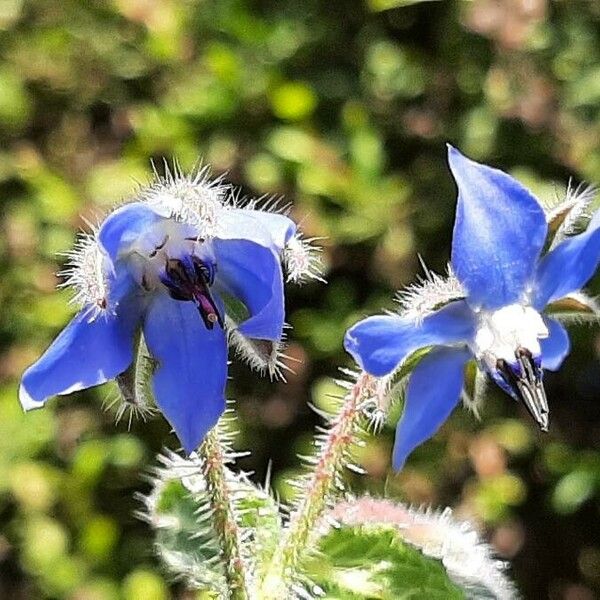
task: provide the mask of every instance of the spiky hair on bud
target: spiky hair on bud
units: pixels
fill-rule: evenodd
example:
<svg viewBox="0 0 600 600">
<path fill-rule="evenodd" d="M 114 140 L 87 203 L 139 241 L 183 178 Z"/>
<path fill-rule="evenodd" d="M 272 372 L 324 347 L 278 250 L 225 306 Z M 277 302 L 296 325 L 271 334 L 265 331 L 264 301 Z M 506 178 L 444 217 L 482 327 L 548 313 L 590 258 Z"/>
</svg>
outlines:
<svg viewBox="0 0 600 600">
<path fill-rule="evenodd" d="M 481 420 L 481 411 L 487 394 L 489 383 L 489 379 L 485 373 L 478 369 L 474 361 L 470 361 L 467 365 L 465 371 L 465 384 L 461 393 L 461 397 L 464 407 L 468 410 L 472 412 L 476 419 Z"/>
<path fill-rule="evenodd" d="M 451 265 L 447 265 L 447 275 L 443 276 L 430 271 L 420 257 L 420 260 L 424 274 L 418 277 L 418 282 L 397 293 L 396 300 L 400 306 L 400 316 L 419 322 L 437 309 L 448 303 L 466 297 L 466 292 L 460 282 L 453 273 Z"/>
<path fill-rule="evenodd" d="M 105 255 L 96 237 L 96 231 L 93 227 L 92 233 L 81 233 L 78 237 L 72 250 L 64 254 L 68 260 L 66 268 L 58 274 L 65 279 L 58 287 L 70 287 L 74 292 L 71 302 L 80 308 L 91 307 L 90 319 L 95 318 L 99 314 L 111 309 L 108 305 L 108 287 Z"/>
<path fill-rule="evenodd" d="M 482 540 L 469 522 L 456 520 L 450 507 L 440 510 L 428 508 L 416 509 L 382 499 L 363 497 L 336 504 L 327 515 L 327 520 L 337 525 L 356 526 L 375 526 L 388 525 L 397 529 L 404 541 L 419 549 L 426 556 L 440 560 L 446 569 L 450 578 L 463 588 L 468 598 L 494 597 L 498 600 L 514 600 L 519 597 L 514 585 L 505 574 L 507 564 L 495 558 L 494 550 Z"/>
<path fill-rule="evenodd" d="M 287 274 L 287 281 L 298 284 L 304 283 L 310 280 L 315 280 L 325 283 L 327 282 L 322 276 L 323 269 L 322 258 L 322 248 L 314 243 L 323 238 L 304 238 L 300 232 L 290 238 L 283 251 L 283 261 Z"/>
<path fill-rule="evenodd" d="M 231 188 L 229 184 L 224 183 L 222 175 L 212 179 L 209 167 L 200 165 L 193 169 L 189 174 L 185 174 L 176 162 L 171 169 L 165 161 L 164 168 L 164 175 L 160 175 L 154 167 L 155 181 L 140 191 L 140 199 L 146 202 L 161 215 L 189 224 L 197 228 L 201 237 L 211 237 L 217 232 L 219 223 L 219 216 L 226 207 Z"/>
</svg>

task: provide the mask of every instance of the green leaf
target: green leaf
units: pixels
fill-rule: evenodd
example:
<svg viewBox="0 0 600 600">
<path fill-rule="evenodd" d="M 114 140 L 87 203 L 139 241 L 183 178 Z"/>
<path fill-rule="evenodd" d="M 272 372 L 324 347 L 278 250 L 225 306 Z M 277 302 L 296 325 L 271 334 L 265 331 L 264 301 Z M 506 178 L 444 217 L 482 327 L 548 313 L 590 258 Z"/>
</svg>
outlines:
<svg viewBox="0 0 600 600">
<path fill-rule="evenodd" d="M 265 574 L 281 536 L 282 524 L 278 504 L 274 498 L 265 491 L 254 486 L 247 482 L 238 482 L 239 486 L 235 493 L 235 507 L 240 519 L 240 525 L 243 530 L 250 531 L 248 550 L 255 564 L 256 573 L 259 577 Z"/>
<path fill-rule="evenodd" d="M 463 592 L 449 579 L 441 562 L 422 555 L 420 551 L 406 544 L 393 526 L 383 525 L 345 526 L 332 529 L 320 539 L 318 556 L 307 564 L 307 576 L 326 592 L 326 598 L 343 600 L 389 600 L 412 599 L 450 600 L 465 598 Z"/>
<path fill-rule="evenodd" d="M 198 589 L 223 593 L 226 587 L 218 535 L 213 526 L 213 520 L 209 499 L 205 491 L 205 482 L 197 461 L 193 459 L 173 459 L 165 468 L 160 470 L 152 494 L 145 499 L 148 520 L 156 529 L 156 548 L 164 563 L 175 575 L 184 579 L 191 586 Z M 253 565 L 253 571 L 259 575 L 266 570 L 281 535 L 281 519 L 277 502 L 265 491 L 255 486 L 242 474 L 236 474 L 227 471 L 227 484 L 236 516 L 236 520 L 244 538 L 243 558 Z M 180 469 L 181 478 L 175 478 L 174 469 Z"/>
<path fill-rule="evenodd" d="M 167 481 L 158 480 L 150 500 L 147 504 L 150 513 L 149 520 L 156 528 L 155 542 L 158 553 L 168 568 L 177 576 L 185 579 L 196 588 L 208 590 L 225 590 L 224 570 L 220 560 L 220 549 L 217 535 L 212 525 L 204 494 L 191 492 L 179 478 Z"/>
</svg>

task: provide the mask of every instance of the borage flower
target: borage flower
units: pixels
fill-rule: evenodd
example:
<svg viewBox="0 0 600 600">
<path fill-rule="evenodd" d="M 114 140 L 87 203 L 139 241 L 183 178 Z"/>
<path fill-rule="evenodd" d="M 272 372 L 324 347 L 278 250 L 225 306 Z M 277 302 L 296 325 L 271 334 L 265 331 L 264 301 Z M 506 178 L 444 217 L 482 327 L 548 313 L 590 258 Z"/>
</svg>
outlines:
<svg viewBox="0 0 600 600">
<path fill-rule="evenodd" d="M 228 356 L 227 329 L 243 346 L 255 366 L 274 366 L 269 361 L 282 338 L 284 323 L 283 276 L 281 262 L 290 252 L 288 246 L 292 241 L 293 251 L 312 256 L 311 248 L 296 236 L 296 226 L 287 216 L 250 207 L 242 208 L 229 199 L 230 189 L 219 182 L 209 182 L 203 169 L 195 177 L 168 176 L 141 192 L 137 199 L 116 209 L 105 219 L 94 234 L 83 238 L 72 254 L 73 266 L 68 283 L 74 285 L 81 309 L 42 356 L 23 375 L 19 396 L 25 410 L 42 406 L 49 397 L 85 389 L 121 376 L 132 365 L 141 333 L 152 359 L 152 385 L 157 405 L 174 428 L 186 452 L 192 452 L 224 411 Z M 264 361 L 252 348 L 266 345 L 270 350 Z M 235 315 L 229 315 L 226 306 L 235 306 Z M 290 277 L 300 280 L 302 273 L 290 273 Z M 309 260 L 312 270 L 306 275 L 314 276 L 314 261 Z"/>
<path fill-rule="evenodd" d="M 449 164 L 459 191 L 449 277 L 432 276 L 420 286 L 413 287 L 400 299 L 405 309 L 402 313 L 370 317 L 356 324 L 346 334 L 345 347 L 365 371 L 375 376 L 390 376 L 415 352 L 422 349 L 425 355 L 411 372 L 407 387 L 404 411 L 397 428 L 393 462 L 395 468 L 400 469 L 413 449 L 434 434 L 456 406 L 463 392 L 465 366 L 474 357 L 478 368 L 515 399 L 523 403 L 543 431 L 548 428 L 548 406 L 542 381 L 543 369 L 558 370 L 569 351 L 569 338 L 564 328 L 554 317 L 541 313 L 545 309 L 573 309 L 595 312 L 594 302 L 579 291 L 594 273 L 600 258 L 600 212 L 593 217 L 586 231 L 572 236 L 574 223 L 592 197 L 587 189 L 581 195 L 569 194 L 564 204 L 547 216 L 537 199 L 517 181 L 503 172 L 472 161 L 449 146 Z M 550 231 L 555 235 L 549 251 L 540 257 Z"/>
</svg>

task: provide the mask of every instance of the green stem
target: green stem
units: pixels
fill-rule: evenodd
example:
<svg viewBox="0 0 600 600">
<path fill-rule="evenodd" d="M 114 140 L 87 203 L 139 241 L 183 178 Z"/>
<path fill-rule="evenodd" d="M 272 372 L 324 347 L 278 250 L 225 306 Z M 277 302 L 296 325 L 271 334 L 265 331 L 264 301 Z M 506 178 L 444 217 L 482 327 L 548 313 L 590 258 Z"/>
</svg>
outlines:
<svg viewBox="0 0 600 600">
<path fill-rule="evenodd" d="M 249 596 L 247 586 L 246 566 L 241 554 L 241 546 L 240 533 L 227 482 L 227 471 L 223 450 L 218 435 L 216 426 L 206 437 L 199 450 L 200 455 L 203 460 L 203 468 L 213 515 L 213 524 L 220 539 L 222 555 L 225 568 L 225 574 L 228 585 L 231 600 L 248 600 Z"/>
<path fill-rule="evenodd" d="M 307 479 L 302 481 L 302 486 L 306 491 L 292 514 L 284 535 L 275 553 L 268 571 L 262 583 L 259 598 L 266 600 L 288 597 L 287 592 L 295 577 L 300 563 L 311 543 L 311 538 L 321 516 L 329 505 L 329 500 L 337 491 L 336 481 L 348 460 L 347 454 L 350 447 L 356 440 L 362 418 L 362 401 L 371 395 L 373 378 L 363 372 L 346 395 L 340 412 L 335 418 L 322 443 L 313 468 Z"/>
</svg>

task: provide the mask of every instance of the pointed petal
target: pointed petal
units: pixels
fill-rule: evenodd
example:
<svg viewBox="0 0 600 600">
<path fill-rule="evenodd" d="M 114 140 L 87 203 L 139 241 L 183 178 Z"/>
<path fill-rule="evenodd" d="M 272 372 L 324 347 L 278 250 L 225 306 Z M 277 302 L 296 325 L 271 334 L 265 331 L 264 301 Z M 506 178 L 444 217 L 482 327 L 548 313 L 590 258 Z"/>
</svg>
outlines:
<svg viewBox="0 0 600 600">
<path fill-rule="evenodd" d="M 241 300 L 249 311 L 249 317 L 237 327 L 241 333 L 252 338 L 277 341 L 282 338 L 285 311 L 284 302 L 282 269 L 279 259 L 272 250 L 250 241 L 233 239 L 231 240 L 214 240 L 213 245 L 218 270 L 217 275 L 218 284 L 228 293 Z"/>
<path fill-rule="evenodd" d="M 464 301 L 455 301 L 424 318 L 420 323 L 394 315 L 385 315 L 370 317 L 359 322 L 347 331 L 344 342 L 344 347 L 353 357 L 362 369 L 375 376 L 383 376 L 393 371 L 413 352 L 426 346 L 451 344 L 470 341 L 474 334 L 475 326 L 473 313 Z"/>
<path fill-rule="evenodd" d="M 108 254 L 112 261 L 116 261 L 120 254 L 125 250 L 154 224 L 164 219 L 145 204 L 140 202 L 133 202 L 120 207 L 106 217 L 98 231 L 98 239 Z"/>
<path fill-rule="evenodd" d="M 458 200 L 452 246 L 452 267 L 458 278 L 469 293 L 469 303 L 474 307 L 492 309 L 518 302 L 533 275 L 535 265 L 546 238 L 547 226 L 543 210 L 534 196 L 516 180 L 503 172 L 472 161 L 450 146 L 448 156 L 450 168 L 458 186 Z"/>
<path fill-rule="evenodd" d="M 542 355 L 542 368 L 554 371 L 559 369 L 570 350 L 570 342 L 568 334 L 564 327 L 556 320 L 548 316 L 544 320 L 550 334 L 547 338 L 540 340 Z"/>
<path fill-rule="evenodd" d="M 591 221 L 586 231 L 580 234 L 566 239 L 560 243 L 556 247 L 543 257 L 538 266 L 535 278 L 533 297 L 533 306 L 541 310 L 548 303 L 561 298 L 582 288 L 592 276 L 596 270 L 600 261 L 600 210 Z"/>
<path fill-rule="evenodd" d="M 97 315 L 92 320 L 92 312 L 87 308 L 78 313 L 54 341 L 38 361 L 28 368 L 23 375 L 19 395 L 20 400 L 25 410 L 42 406 L 45 401 L 55 395 L 63 395 L 104 383 L 126 370 L 133 358 L 133 345 L 134 333 L 140 317 L 134 306 L 126 310 L 121 304 L 116 315 L 108 314 Z"/>
<path fill-rule="evenodd" d="M 281 252 L 289 240 L 296 233 L 296 226 L 294 222 L 284 215 L 266 211 L 247 209 L 237 209 L 233 208 L 226 211 L 220 216 L 219 229 L 216 237 L 220 239 L 235 239 L 248 240 L 272 249 L 277 253 Z"/>
<path fill-rule="evenodd" d="M 175 431 L 186 452 L 191 453 L 197 448 L 208 431 L 215 425 L 225 408 L 224 396 L 227 373 L 227 346 L 225 332 L 217 325 L 211 330 L 206 329 L 193 303 L 173 300 L 165 294 L 160 294 L 154 299 L 146 315 L 144 325 L 144 337 L 151 355 L 158 363 L 153 378 L 153 387 L 157 404 Z"/>
<path fill-rule="evenodd" d="M 439 348 L 432 351 L 417 365 L 411 374 L 406 393 L 406 400 L 402 417 L 397 427 L 393 456 L 393 468 L 399 471 L 403 466 L 409 454 L 419 445 L 433 436 L 449 416 L 459 401 L 464 379 L 465 363 L 472 357 L 467 349 L 447 348 Z"/>
</svg>

